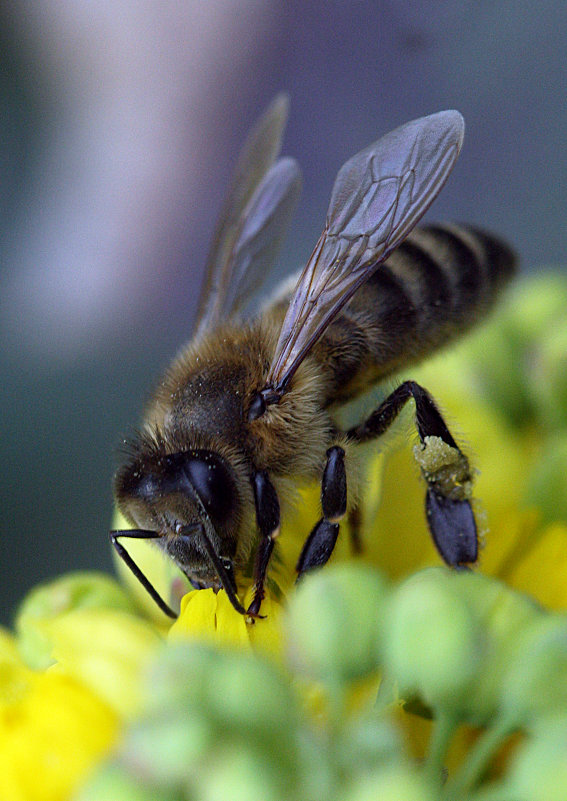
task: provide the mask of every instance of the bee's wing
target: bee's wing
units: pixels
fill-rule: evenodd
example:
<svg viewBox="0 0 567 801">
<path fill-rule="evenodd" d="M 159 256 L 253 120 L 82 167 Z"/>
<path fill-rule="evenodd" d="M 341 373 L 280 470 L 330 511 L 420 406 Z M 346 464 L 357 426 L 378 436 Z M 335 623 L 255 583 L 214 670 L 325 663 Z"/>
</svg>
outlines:
<svg viewBox="0 0 567 801">
<path fill-rule="evenodd" d="M 249 293 L 259 288 L 271 266 L 284 235 L 298 198 L 301 186 L 301 173 L 294 159 L 277 159 L 280 149 L 289 106 L 288 95 L 280 94 L 272 102 L 250 132 L 242 149 L 234 171 L 231 185 L 220 215 L 206 267 L 206 276 L 199 301 L 194 330 L 199 334 L 238 311 L 249 297 Z"/>
<path fill-rule="evenodd" d="M 280 396 L 284 393 L 293 374 L 312 346 L 334 317 L 358 289 L 407 235 L 425 212 L 444 184 L 460 151 L 464 134 L 464 120 L 458 111 L 449 110 L 412 121 L 391 132 L 346 162 L 338 173 L 333 189 L 324 230 L 295 288 L 279 337 L 266 385 Z"/>
</svg>

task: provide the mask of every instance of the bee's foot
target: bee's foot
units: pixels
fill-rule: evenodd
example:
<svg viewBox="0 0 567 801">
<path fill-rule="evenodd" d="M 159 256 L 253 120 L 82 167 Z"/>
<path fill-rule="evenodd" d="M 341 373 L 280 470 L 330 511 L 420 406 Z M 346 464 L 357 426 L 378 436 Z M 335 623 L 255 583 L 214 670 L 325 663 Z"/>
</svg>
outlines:
<svg viewBox="0 0 567 801">
<path fill-rule="evenodd" d="M 478 538 L 476 524 L 471 505 L 468 500 L 455 500 L 447 498 L 429 488 L 426 497 L 426 511 L 429 528 L 438 551 L 446 563 L 453 567 L 461 567 L 476 562 L 478 555 Z"/>
<path fill-rule="evenodd" d="M 259 612 L 263 597 L 255 596 L 246 611 L 246 623 L 254 623 L 256 619 L 265 619 L 266 615 L 260 615 Z"/>
</svg>

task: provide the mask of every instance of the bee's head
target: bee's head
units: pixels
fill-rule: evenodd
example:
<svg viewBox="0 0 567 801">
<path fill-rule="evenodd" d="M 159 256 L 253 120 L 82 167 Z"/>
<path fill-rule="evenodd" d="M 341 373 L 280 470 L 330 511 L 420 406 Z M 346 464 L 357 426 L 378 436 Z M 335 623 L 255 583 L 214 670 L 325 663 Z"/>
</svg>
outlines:
<svg viewBox="0 0 567 801">
<path fill-rule="evenodd" d="M 225 459 L 213 451 L 198 449 L 168 454 L 157 448 L 139 448 L 116 474 L 114 485 L 116 498 L 121 512 L 136 526 L 159 535 L 158 543 L 187 574 L 216 577 L 206 556 L 200 533 L 205 532 L 220 558 L 232 560 L 236 547 L 236 530 L 239 517 L 239 506 L 233 470 Z"/>
</svg>

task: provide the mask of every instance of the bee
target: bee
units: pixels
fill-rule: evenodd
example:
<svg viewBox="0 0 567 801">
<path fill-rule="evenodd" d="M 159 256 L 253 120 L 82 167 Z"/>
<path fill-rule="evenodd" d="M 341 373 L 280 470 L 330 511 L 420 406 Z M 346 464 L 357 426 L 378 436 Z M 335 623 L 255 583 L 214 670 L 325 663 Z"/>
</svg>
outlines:
<svg viewBox="0 0 567 801">
<path fill-rule="evenodd" d="M 450 224 L 415 227 L 444 184 L 462 148 L 465 121 L 457 110 L 442 111 L 404 124 L 348 160 L 337 174 L 323 231 L 303 271 L 254 318 L 244 323 L 241 318 L 253 294 L 260 289 L 277 253 L 300 192 L 301 174 L 295 159 L 278 157 L 288 110 L 287 96 L 279 95 L 251 131 L 241 153 L 215 234 L 198 307 L 194 337 L 179 353 L 159 383 L 146 412 L 143 428 L 128 442 L 126 459 L 115 475 L 114 488 L 117 506 L 135 529 L 109 532 L 115 549 L 159 606 L 170 617 L 176 616 L 118 540 L 129 538 L 153 540 L 176 564 L 195 588 L 224 589 L 235 610 L 252 620 L 259 615 L 270 561 L 280 529 L 280 499 L 287 497 L 290 484 L 317 479 L 321 482 L 321 517 L 307 537 L 297 564 L 298 577 L 328 561 L 338 537 L 341 520 L 357 510 L 356 472 L 348 468 L 356 459 L 357 445 L 383 436 L 409 399 L 414 400 L 419 462 L 426 486 L 425 512 L 432 538 L 444 562 L 459 568 L 477 561 L 477 528 L 471 502 L 471 469 L 428 390 L 406 379 L 365 419 L 345 431 L 337 421 L 337 411 L 371 387 L 446 344 L 481 319 L 515 268 L 512 250 L 491 235 L 469 227 Z M 254 561 L 254 595 L 247 609 L 240 602 L 235 575 Z"/>
</svg>

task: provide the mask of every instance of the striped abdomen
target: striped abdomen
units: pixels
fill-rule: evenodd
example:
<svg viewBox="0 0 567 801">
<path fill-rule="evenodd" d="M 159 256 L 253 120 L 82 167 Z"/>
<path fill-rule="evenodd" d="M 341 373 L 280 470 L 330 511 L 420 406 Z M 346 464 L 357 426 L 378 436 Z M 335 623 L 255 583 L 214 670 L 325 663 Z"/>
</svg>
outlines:
<svg viewBox="0 0 567 801">
<path fill-rule="evenodd" d="M 491 235 L 469 227 L 450 225 L 433 225 L 415 229 L 359 291 L 330 326 L 314 349 L 313 354 L 332 380 L 328 403 L 350 397 L 377 381 L 416 361 L 452 340 L 482 318 L 503 286 L 514 272 L 515 256 L 506 245 Z"/>
</svg>

